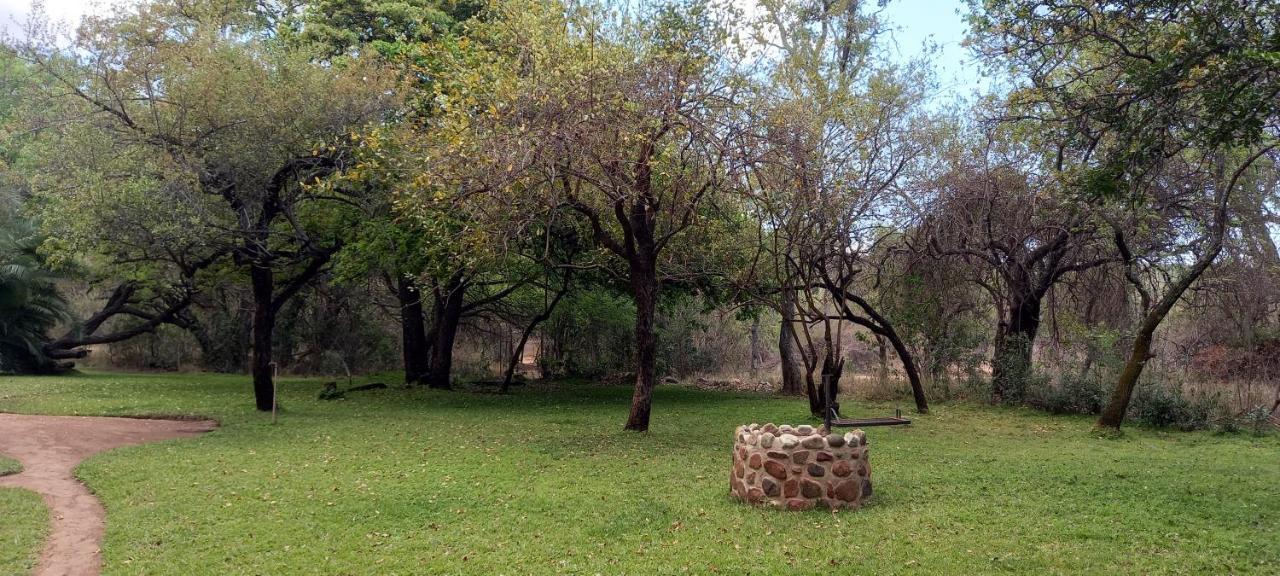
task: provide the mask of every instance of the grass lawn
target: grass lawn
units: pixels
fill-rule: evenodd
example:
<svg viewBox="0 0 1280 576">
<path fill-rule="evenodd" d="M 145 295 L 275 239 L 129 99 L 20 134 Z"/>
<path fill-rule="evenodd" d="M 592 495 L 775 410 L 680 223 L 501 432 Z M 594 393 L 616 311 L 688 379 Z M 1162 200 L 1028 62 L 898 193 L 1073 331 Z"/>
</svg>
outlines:
<svg viewBox="0 0 1280 576">
<path fill-rule="evenodd" d="M 0 476 L 15 474 L 21 471 L 22 467 L 21 463 L 16 460 L 0 455 Z"/>
<path fill-rule="evenodd" d="M 58 414 L 204 414 L 220 419 L 224 427 L 201 438 L 117 450 L 88 460 L 77 472 L 104 501 L 109 516 L 104 554 L 106 574 L 783 574 L 986 574 L 1125 574 L 1280 573 L 1280 438 L 1131 429 L 1118 439 L 1094 436 L 1088 419 L 961 405 L 942 405 L 910 427 L 869 430 L 875 492 L 871 506 L 852 513 L 784 512 L 748 507 L 727 497 L 733 427 L 749 422 L 810 423 L 800 400 L 659 388 L 650 434 L 623 433 L 629 389 L 578 384 L 519 390 L 511 396 L 395 389 L 349 394 L 345 401 L 317 402 L 318 381 L 286 380 L 281 383 L 282 421 L 254 412 L 247 377 L 100 374 L 57 378 L 0 377 L 0 411 Z M 0 525 L 23 507 L 0 496 Z M 853 415 L 885 414 L 892 406 L 860 406 Z M 15 546 L 3 525 L 0 560 Z"/>
</svg>

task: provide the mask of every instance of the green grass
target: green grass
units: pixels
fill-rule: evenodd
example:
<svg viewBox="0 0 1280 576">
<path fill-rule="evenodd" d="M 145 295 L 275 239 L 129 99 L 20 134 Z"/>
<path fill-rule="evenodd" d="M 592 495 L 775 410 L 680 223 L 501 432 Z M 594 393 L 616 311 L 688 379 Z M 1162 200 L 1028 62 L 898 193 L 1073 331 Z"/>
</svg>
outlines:
<svg viewBox="0 0 1280 576">
<path fill-rule="evenodd" d="M 284 411 L 278 426 L 252 409 L 250 388 L 244 376 L 100 375 L 59 378 L 0 378 L 0 411 L 64 414 L 205 414 L 219 419 L 224 427 L 201 438 L 122 449 L 91 458 L 77 472 L 105 502 L 109 521 L 104 551 L 105 574 L 734 574 L 827 573 L 856 574 L 1159 574 L 1280 573 L 1280 438 L 1130 429 L 1121 437 L 1098 438 L 1087 419 L 964 405 L 942 405 L 910 427 L 869 430 L 875 492 L 871 506 L 852 513 L 789 513 L 744 506 L 726 495 L 733 427 L 747 422 L 809 422 L 802 401 L 661 387 L 657 394 L 651 433 L 622 433 L 629 389 L 578 384 L 520 391 L 510 396 L 400 389 L 349 394 L 345 401 L 317 402 L 318 381 L 285 380 L 280 387 Z M 885 413 L 891 405 L 860 406 L 853 415 Z"/>
<path fill-rule="evenodd" d="M 25 489 L 4 487 L 0 489 L 0 574 L 13 575 L 28 573 L 34 568 L 44 536 L 47 535 L 49 518 L 47 510 L 40 496 L 34 492 Z"/>
<path fill-rule="evenodd" d="M 21 463 L 16 460 L 0 455 L 0 476 L 4 476 L 19 473 L 22 469 Z"/>
</svg>

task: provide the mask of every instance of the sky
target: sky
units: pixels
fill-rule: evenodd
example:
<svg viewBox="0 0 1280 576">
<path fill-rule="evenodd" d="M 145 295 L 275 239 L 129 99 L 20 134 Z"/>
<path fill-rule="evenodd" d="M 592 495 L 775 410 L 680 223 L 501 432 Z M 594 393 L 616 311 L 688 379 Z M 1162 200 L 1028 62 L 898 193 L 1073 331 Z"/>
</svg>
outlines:
<svg viewBox="0 0 1280 576">
<path fill-rule="evenodd" d="M 967 29 L 962 15 L 966 9 L 963 0 L 890 0 L 881 13 L 894 30 L 894 43 L 890 48 L 896 57 L 905 61 L 921 54 L 926 43 L 936 44 L 939 50 L 932 58 L 939 85 L 939 97 L 946 99 L 969 96 L 982 85 L 979 73 L 965 49 L 960 45 Z M 74 24 L 83 14 L 105 10 L 112 1 L 44 0 L 45 10 L 53 19 Z M 21 23 L 30 11 L 31 0 L 0 0 L 0 26 L 11 32 L 20 29 L 14 21 Z M 753 3 L 755 0 L 734 0 Z"/>
</svg>

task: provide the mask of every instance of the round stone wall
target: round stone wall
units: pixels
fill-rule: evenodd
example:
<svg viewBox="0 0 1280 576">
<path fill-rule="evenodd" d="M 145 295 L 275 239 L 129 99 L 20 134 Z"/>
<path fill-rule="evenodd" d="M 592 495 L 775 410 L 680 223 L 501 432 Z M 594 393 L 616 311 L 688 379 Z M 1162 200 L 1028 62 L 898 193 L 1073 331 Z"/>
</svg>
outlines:
<svg viewBox="0 0 1280 576">
<path fill-rule="evenodd" d="M 834 508 L 858 508 L 872 492 L 866 435 L 861 429 L 842 434 L 828 434 L 824 429 L 803 425 L 796 427 L 752 424 L 736 429 L 732 469 L 730 475 L 730 491 L 734 497 L 751 503 L 781 507 L 792 510 L 804 510 L 819 506 Z"/>
</svg>

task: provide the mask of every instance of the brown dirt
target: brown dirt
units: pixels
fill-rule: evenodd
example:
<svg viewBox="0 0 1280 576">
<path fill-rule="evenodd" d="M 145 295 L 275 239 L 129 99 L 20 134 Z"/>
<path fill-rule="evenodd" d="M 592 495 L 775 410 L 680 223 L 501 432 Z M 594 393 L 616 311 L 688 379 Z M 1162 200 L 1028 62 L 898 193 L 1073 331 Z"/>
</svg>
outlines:
<svg viewBox="0 0 1280 576">
<path fill-rule="evenodd" d="M 100 548 L 105 528 L 105 512 L 99 501 L 73 474 L 75 466 L 88 456 L 114 448 L 162 440 L 195 436 L 212 430 L 217 424 L 212 421 L 185 421 L 99 417 L 37 416 L 0 413 L 0 454 L 19 460 L 23 466 L 23 472 L 0 478 L 0 485 L 26 488 L 41 494 L 51 513 L 51 530 L 34 574 L 38 576 L 91 576 L 99 574 L 101 569 Z"/>
</svg>

